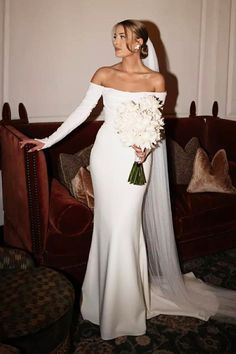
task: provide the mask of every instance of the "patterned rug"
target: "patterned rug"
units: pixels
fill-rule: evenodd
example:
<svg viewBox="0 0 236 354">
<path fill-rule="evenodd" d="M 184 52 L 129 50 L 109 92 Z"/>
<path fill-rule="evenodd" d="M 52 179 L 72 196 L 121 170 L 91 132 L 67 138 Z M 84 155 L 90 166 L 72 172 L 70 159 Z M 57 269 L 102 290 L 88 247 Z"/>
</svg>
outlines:
<svg viewBox="0 0 236 354">
<path fill-rule="evenodd" d="M 207 322 L 188 317 L 178 316 L 167 316 L 161 315 L 147 321 L 147 331 L 145 335 L 136 337 L 134 336 L 124 336 L 108 341 L 103 341 L 100 336 L 99 327 L 86 321 L 83 321 L 78 310 L 77 320 L 73 338 L 74 349 L 73 354 L 103 354 L 118 353 L 122 354 L 135 353 L 172 354 L 202 354 L 206 353 L 217 354 L 236 354 L 236 324 L 229 324 L 216 321 L 211 319 Z M 212 284 L 222 286 L 227 288 L 236 289 L 236 249 L 205 257 L 198 258 L 184 263 L 183 268 L 183 272 L 193 271 L 196 276 Z"/>
</svg>

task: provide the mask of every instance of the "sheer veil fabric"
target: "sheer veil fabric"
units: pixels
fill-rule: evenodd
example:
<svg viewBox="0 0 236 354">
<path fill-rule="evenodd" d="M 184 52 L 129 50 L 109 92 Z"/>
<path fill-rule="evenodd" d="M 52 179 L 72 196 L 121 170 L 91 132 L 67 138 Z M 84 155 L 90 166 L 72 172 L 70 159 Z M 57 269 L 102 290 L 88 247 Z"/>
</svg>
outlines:
<svg viewBox="0 0 236 354">
<path fill-rule="evenodd" d="M 188 316 L 193 316 L 201 319 L 206 320 L 213 316 L 228 322 L 232 322 L 236 323 L 236 291 L 230 290 L 209 285 L 196 278 L 192 273 L 183 275 L 180 269 L 173 228 L 171 209 L 168 176 L 166 143 L 164 139 L 154 151 L 153 156 L 151 174 L 145 198 L 143 204 L 143 226 L 147 248 L 148 260 L 148 265 L 151 287 L 151 291 L 154 295 L 158 288 L 165 298 L 176 308 L 182 313 Z M 154 48 L 150 40 L 148 40 L 148 57 L 143 61 L 145 65 L 155 71 L 159 71 L 158 62 Z"/>
<path fill-rule="evenodd" d="M 159 67 L 158 58 L 157 58 L 153 44 L 149 38 L 147 42 L 148 50 L 148 56 L 144 59 L 143 60 L 144 65 L 151 69 L 151 70 L 158 71 L 159 71 Z"/>
</svg>

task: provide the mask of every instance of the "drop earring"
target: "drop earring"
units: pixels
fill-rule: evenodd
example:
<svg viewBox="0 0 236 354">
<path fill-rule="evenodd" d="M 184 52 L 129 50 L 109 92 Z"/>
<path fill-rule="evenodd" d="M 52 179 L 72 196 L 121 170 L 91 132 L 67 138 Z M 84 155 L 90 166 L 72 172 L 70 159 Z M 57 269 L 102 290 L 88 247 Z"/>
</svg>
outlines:
<svg viewBox="0 0 236 354">
<path fill-rule="evenodd" d="M 135 46 L 135 49 L 138 50 L 140 49 L 140 45 L 139 44 Z"/>
</svg>

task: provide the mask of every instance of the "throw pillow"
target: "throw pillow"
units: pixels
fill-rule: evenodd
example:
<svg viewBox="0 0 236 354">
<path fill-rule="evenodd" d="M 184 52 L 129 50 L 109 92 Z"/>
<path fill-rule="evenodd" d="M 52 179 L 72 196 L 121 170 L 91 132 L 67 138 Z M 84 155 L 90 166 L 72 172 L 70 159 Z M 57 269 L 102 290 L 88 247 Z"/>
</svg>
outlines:
<svg viewBox="0 0 236 354">
<path fill-rule="evenodd" d="M 90 209 L 94 209 L 94 198 L 92 182 L 90 173 L 86 168 L 82 167 L 81 166 L 75 177 L 74 177 L 71 182 L 72 188 L 73 193 L 71 194 L 79 201 L 86 204 Z"/>
<path fill-rule="evenodd" d="M 91 150 L 93 145 L 91 145 L 74 154 L 62 153 L 59 155 L 58 166 L 59 179 L 62 184 L 69 190 L 72 195 L 73 193 L 71 182 L 72 180 L 75 176 L 80 167 L 85 167 L 90 164 L 89 163 Z"/>
<path fill-rule="evenodd" d="M 190 182 L 186 191 L 191 193 L 208 192 L 232 193 L 236 193 L 236 188 L 232 184 L 231 179 L 229 175 L 229 165 L 227 160 L 226 151 L 223 149 L 218 150 L 210 163 L 207 153 L 200 147 L 197 151 L 196 156 L 194 162 L 193 170 L 193 174 Z"/>
<path fill-rule="evenodd" d="M 197 149 L 201 146 L 197 137 L 192 137 L 188 142 L 183 149 L 175 140 L 170 139 L 168 142 L 169 156 L 170 172 L 170 176 L 172 183 L 177 184 L 184 184 L 188 185 L 192 175 L 193 164 Z"/>
</svg>

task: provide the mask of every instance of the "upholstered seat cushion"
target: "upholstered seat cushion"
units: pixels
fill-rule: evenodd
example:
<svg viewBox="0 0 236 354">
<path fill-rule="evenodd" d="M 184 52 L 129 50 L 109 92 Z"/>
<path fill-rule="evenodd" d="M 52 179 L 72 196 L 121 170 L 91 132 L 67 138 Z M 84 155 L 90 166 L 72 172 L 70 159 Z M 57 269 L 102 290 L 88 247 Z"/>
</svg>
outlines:
<svg viewBox="0 0 236 354">
<path fill-rule="evenodd" d="M 172 199 L 172 205 L 174 218 L 175 234 L 177 239 L 188 240 L 193 237 L 193 235 L 201 237 L 202 234 L 206 234 L 209 229 L 209 234 L 216 234 L 224 229 L 224 225 L 227 225 L 228 231 L 230 231 L 229 225 L 235 227 L 236 222 L 235 218 L 236 202 L 236 194 L 218 193 L 202 193 L 191 194 L 186 191 L 186 185 L 179 186 L 175 190 L 174 196 Z M 203 194 L 204 194 L 204 203 L 203 200 Z"/>
<path fill-rule="evenodd" d="M 53 326 L 53 325 L 67 314 L 71 313 L 74 301 L 74 291 L 72 286 L 66 278 L 61 274 L 48 268 L 42 267 L 37 267 L 29 270 L 14 271 L 4 270 L 0 272 L 0 312 L 1 316 L 0 329 L 0 341 L 3 342 L 12 338 L 17 338 L 25 336 Z"/>
</svg>

